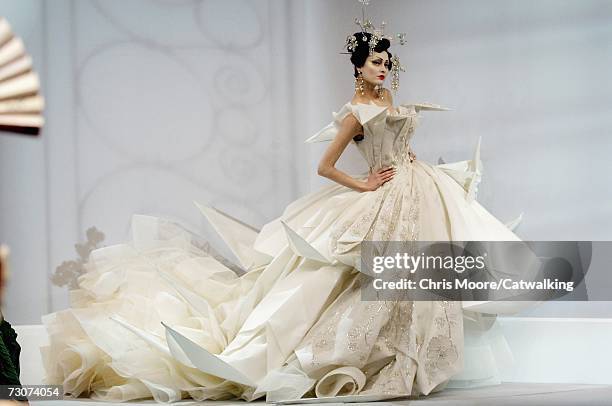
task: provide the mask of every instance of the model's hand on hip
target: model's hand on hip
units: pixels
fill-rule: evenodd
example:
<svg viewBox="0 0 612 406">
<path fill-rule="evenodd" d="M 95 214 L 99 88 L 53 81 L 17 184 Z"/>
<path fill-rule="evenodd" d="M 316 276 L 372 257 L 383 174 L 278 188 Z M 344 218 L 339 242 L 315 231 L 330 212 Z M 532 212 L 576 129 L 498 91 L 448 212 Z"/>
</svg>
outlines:
<svg viewBox="0 0 612 406">
<path fill-rule="evenodd" d="M 395 174 L 396 170 L 394 167 L 389 167 L 385 168 L 381 168 L 369 174 L 369 175 L 365 183 L 366 187 L 365 186 L 366 191 L 373 191 L 388 181 L 392 179 Z"/>
</svg>

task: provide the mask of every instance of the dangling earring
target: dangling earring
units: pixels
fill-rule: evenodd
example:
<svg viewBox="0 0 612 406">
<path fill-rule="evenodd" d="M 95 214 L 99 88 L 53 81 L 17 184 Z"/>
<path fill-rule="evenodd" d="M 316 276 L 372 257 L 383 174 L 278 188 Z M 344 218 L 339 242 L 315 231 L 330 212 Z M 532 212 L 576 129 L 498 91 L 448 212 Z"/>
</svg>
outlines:
<svg viewBox="0 0 612 406">
<path fill-rule="evenodd" d="M 358 72 L 358 76 L 355 79 L 355 92 L 360 91 L 361 95 L 363 96 L 365 95 L 364 90 L 364 82 L 362 74 L 362 72 Z"/>
<path fill-rule="evenodd" d="M 384 100 L 384 89 L 382 85 L 380 86 L 379 86 L 377 90 L 378 94 L 378 98 L 382 101 Z"/>
</svg>

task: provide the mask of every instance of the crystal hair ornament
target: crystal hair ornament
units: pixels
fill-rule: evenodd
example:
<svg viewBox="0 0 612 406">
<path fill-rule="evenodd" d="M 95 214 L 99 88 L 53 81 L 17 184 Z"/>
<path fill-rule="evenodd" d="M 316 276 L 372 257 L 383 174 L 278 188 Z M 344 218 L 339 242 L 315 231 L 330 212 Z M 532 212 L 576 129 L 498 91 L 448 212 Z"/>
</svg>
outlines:
<svg viewBox="0 0 612 406">
<path fill-rule="evenodd" d="M 375 49 L 379 41 L 386 38 L 392 44 L 396 43 L 403 46 L 407 43 L 406 38 L 406 33 L 397 33 L 393 35 L 385 35 L 384 30 L 387 22 L 382 21 L 379 29 L 374 26 L 370 19 L 366 18 L 366 7 L 370 5 L 370 0 L 357 0 L 361 4 L 362 14 L 361 21 L 357 16 L 354 21 L 359 27 L 362 35 L 356 34 L 349 34 L 346 39 L 345 47 L 351 55 L 358 47 L 359 41 L 368 42 L 369 52 L 370 56 L 373 55 Z M 391 59 L 391 68 L 392 76 L 391 87 L 395 93 L 399 87 L 399 71 L 405 72 L 405 67 L 401 65 L 399 57 L 395 55 Z M 366 33 L 370 33 L 370 40 L 367 39 Z"/>
<path fill-rule="evenodd" d="M 369 18 L 366 18 L 366 9 L 370 4 L 370 0 L 357 0 L 361 4 L 362 14 L 361 20 L 356 16 L 354 20 L 355 24 L 359 26 L 362 34 L 369 33 L 371 38 L 368 44 L 370 52 L 370 55 L 374 53 L 374 49 L 380 40 L 386 39 L 393 43 L 394 43 L 395 38 L 400 45 L 406 45 L 406 33 L 398 33 L 394 35 L 387 35 L 384 33 L 386 22 L 382 21 L 379 29 L 374 26 Z M 346 42 L 346 46 L 350 53 L 356 50 L 359 41 L 368 42 L 367 36 L 363 35 L 359 38 L 355 35 L 348 34 Z"/>
</svg>

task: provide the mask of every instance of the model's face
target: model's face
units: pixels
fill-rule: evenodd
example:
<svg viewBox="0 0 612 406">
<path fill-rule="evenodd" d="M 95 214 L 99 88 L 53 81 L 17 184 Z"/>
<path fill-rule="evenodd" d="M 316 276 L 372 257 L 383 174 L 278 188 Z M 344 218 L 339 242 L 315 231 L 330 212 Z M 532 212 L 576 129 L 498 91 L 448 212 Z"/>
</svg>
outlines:
<svg viewBox="0 0 612 406">
<path fill-rule="evenodd" d="M 390 63 L 388 55 L 386 51 L 382 52 L 375 52 L 370 56 L 367 59 L 361 70 L 364 80 L 374 85 L 382 86 L 384 80 L 387 76 L 390 69 Z"/>
</svg>

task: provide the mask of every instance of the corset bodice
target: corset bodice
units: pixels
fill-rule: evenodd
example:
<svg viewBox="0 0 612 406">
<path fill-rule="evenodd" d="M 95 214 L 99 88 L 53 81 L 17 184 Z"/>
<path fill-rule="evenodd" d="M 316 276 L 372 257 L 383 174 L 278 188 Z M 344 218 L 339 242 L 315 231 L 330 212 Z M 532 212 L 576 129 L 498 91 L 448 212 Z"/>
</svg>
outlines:
<svg viewBox="0 0 612 406">
<path fill-rule="evenodd" d="M 392 111 L 388 108 L 376 105 L 359 104 L 355 105 L 358 118 L 363 128 L 363 137 L 359 141 L 353 140 L 357 148 L 368 164 L 371 171 L 383 167 L 403 165 L 409 163 L 408 153 L 412 136 L 418 123 L 418 116 L 414 105 L 399 105 L 396 111 Z"/>
<path fill-rule="evenodd" d="M 420 119 L 419 110 L 449 110 L 441 106 L 427 103 L 409 104 L 401 104 L 394 111 L 390 108 L 372 103 L 368 104 L 351 104 L 350 102 L 345 104 L 338 113 L 333 113 L 334 121 L 313 136 L 306 140 L 306 142 L 315 142 L 332 140 L 340 129 L 342 121 L 348 114 L 353 114 L 362 126 L 363 130 L 362 136 L 356 137 L 352 141 L 368 164 L 370 171 L 389 166 L 402 166 L 410 162 L 409 157 L 410 143 Z"/>
</svg>

